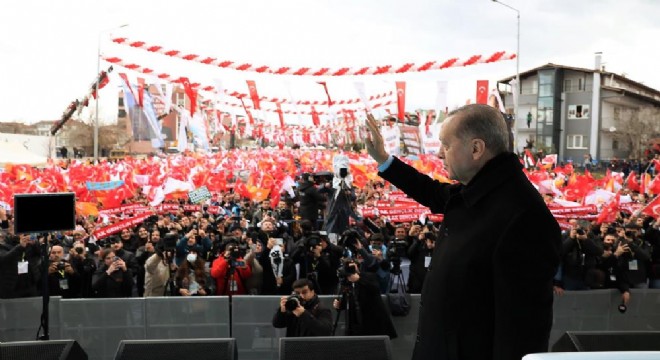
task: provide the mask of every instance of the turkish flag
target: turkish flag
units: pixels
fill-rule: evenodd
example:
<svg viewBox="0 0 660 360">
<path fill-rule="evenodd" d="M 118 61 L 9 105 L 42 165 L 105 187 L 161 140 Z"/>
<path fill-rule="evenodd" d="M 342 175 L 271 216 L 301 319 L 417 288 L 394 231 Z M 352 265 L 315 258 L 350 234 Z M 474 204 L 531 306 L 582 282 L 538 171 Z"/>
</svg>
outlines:
<svg viewBox="0 0 660 360">
<path fill-rule="evenodd" d="M 254 109 L 259 110 L 260 110 L 260 99 L 257 90 L 255 81 L 251 80 L 246 80 L 248 87 L 250 96 L 254 106 Z"/>
<path fill-rule="evenodd" d="M 182 84 L 184 88 L 184 91 L 189 98 L 190 102 L 190 112 L 191 116 L 194 116 L 195 110 L 196 112 L 197 96 L 197 91 L 192 87 L 188 78 L 186 77 L 182 77 L 181 80 L 182 80 Z"/>
<path fill-rule="evenodd" d="M 312 119 L 314 126 L 320 126 L 320 120 L 319 115 L 313 105 L 311 108 L 311 111 Z"/>
<path fill-rule="evenodd" d="M 656 196 L 655 199 L 650 202 L 642 211 L 643 214 L 651 216 L 657 219 L 660 219 L 660 196 Z"/>
<path fill-rule="evenodd" d="M 397 81 L 396 84 L 397 95 L 398 115 L 398 119 L 402 122 L 404 122 L 405 118 L 405 93 L 406 83 L 403 81 Z"/>
<path fill-rule="evenodd" d="M 476 103 L 479 104 L 487 104 L 488 98 L 488 90 L 489 84 L 488 80 L 478 80 L 477 82 Z"/>
<path fill-rule="evenodd" d="M 283 114 L 280 103 L 276 103 L 277 110 L 275 111 L 278 113 L 280 125 L 283 129 L 285 126 Z"/>
<path fill-rule="evenodd" d="M 634 171 L 632 171 L 629 175 L 626 184 L 629 190 L 639 192 L 640 190 L 640 185 L 638 181 L 637 183 L 636 175 Z"/>
</svg>

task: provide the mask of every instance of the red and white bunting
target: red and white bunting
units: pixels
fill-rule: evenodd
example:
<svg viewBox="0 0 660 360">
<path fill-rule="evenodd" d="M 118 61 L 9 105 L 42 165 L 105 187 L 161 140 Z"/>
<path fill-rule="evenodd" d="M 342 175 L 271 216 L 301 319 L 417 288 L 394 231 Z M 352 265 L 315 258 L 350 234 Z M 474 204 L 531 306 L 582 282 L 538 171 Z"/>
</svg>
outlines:
<svg viewBox="0 0 660 360">
<path fill-rule="evenodd" d="M 397 65 L 382 65 L 362 67 L 343 67 L 335 68 L 321 67 L 317 68 L 309 67 L 290 67 L 286 66 L 276 67 L 237 62 L 230 60 L 221 60 L 212 57 L 195 54 L 187 54 L 180 50 L 166 49 L 161 46 L 147 43 L 143 41 L 137 41 L 125 38 L 116 38 L 111 41 L 117 44 L 154 53 L 211 66 L 235 70 L 262 73 L 281 75 L 310 76 L 351 76 L 368 75 L 399 74 L 411 72 L 420 72 L 481 64 L 515 59 L 517 55 L 502 51 L 486 55 L 474 55 L 466 59 L 452 58 L 442 61 L 431 60 L 419 63 L 408 63 Z"/>
<path fill-rule="evenodd" d="M 103 60 L 117 66 L 125 68 L 129 70 L 148 75 L 173 83 L 181 84 L 188 77 L 184 76 L 173 75 L 163 72 L 159 72 L 153 69 L 134 63 L 126 62 L 120 58 L 116 57 L 104 56 Z M 260 96 L 259 100 L 265 102 L 298 105 L 329 105 L 329 100 L 294 100 L 285 98 Z M 218 93 L 218 84 L 213 85 L 203 84 L 197 82 L 191 82 L 191 86 L 197 90 Z M 362 101 L 361 97 L 352 99 L 336 99 L 332 100 L 332 106 L 345 105 L 359 105 Z M 246 97 L 250 96 L 248 93 L 221 88 L 224 95 L 237 98 Z M 388 91 L 383 93 L 374 95 L 368 97 L 369 101 L 373 101 L 394 97 L 394 91 Z"/>
</svg>

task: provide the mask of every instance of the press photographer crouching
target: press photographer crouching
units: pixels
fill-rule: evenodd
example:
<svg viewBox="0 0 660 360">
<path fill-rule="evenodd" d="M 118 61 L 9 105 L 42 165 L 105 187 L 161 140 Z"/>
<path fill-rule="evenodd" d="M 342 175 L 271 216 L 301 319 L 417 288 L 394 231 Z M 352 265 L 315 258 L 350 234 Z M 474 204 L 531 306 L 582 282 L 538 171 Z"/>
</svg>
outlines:
<svg viewBox="0 0 660 360">
<path fill-rule="evenodd" d="M 294 295 L 281 297 L 279 308 L 274 315 L 272 323 L 275 328 L 282 328 L 286 327 L 286 337 L 330 336 L 332 331 L 332 317 L 330 309 L 325 308 L 320 302 L 317 295 L 313 289 L 313 283 L 307 279 L 300 279 L 293 282 Z"/>
<path fill-rule="evenodd" d="M 392 339 L 397 337 L 396 329 L 381 297 L 377 278 L 375 274 L 367 272 L 360 273 L 358 264 L 352 259 L 345 259 L 339 273 L 340 285 L 337 297 L 333 302 L 333 306 L 338 312 L 333 329 L 334 334 L 341 311 L 345 311 L 345 336 L 387 335 Z"/>
</svg>

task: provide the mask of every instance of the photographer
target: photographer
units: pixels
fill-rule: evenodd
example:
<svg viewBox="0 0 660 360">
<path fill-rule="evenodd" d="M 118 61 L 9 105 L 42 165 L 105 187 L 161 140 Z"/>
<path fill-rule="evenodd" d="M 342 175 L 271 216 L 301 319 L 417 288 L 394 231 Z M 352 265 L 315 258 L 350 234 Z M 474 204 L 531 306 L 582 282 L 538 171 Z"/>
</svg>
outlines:
<svg viewBox="0 0 660 360">
<path fill-rule="evenodd" d="M 408 256 L 410 259 L 410 271 L 408 281 L 408 293 L 421 293 L 423 283 L 431 263 L 431 258 L 435 247 L 436 237 L 432 232 L 423 232 L 425 233 L 420 233 L 408 250 Z"/>
<path fill-rule="evenodd" d="M 176 252 L 175 263 L 179 266 L 184 262 L 189 252 L 194 251 L 205 260 L 208 253 L 212 249 L 213 245 L 206 233 L 204 229 L 198 229 L 197 225 L 193 224 L 188 232 L 178 242 L 176 246 Z"/>
<path fill-rule="evenodd" d="M 292 290 L 292 285 L 296 278 L 296 271 L 294 263 L 286 254 L 286 242 L 281 238 L 269 238 L 266 246 L 267 250 L 260 252 L 259 261 L 263 269 L 262 277 L 263 281 L 261 294 L 266 295 L 281 295 L 290 294 Z"/>
<path fill-rule="evenodd" d="M 295 264 L 299 264 L 299 278 L 306 278 L 310 280 L 314 286 L 315 291 L 323 295 L 334 294 L 333 284 L 336 284 L 335 275 L 335 270 L 331 266 L 329 257 L 323 254 L 323 246 L 321 240 L 320 233 L 316 232 L 312 232 L 309 236 L 302 238 L 296 244 L 296 248 L 291 254 L 291 258 Z"/>
<path fill-rule="evenodd" d="M 127 266 L 125 261 L 117 255 L 113 249 L 103 249 L 101 252 L 101 260 L 102 262 L 94 276 L 92 287 L 96 296 L 100 298 L 131 297 L 132 293 L 132 289 L 134 284 L 132 270 Z"/>
<path fill-rule="evenodd" d="M 602 254 L 602 249 L 598 247 L 593 239 L 588 236 L 588 231 L 579 226 L 570 230 L 563 241 L 562 248 L 562 284 L 561 288 L 565 290 L 588 290 L 590 284 L 587 283 L 587 274 L 593 271 L 596 267 L 597 257 Z"/>
<path fill-rule="evenodd" d="M 624 291 L 632 288 L 641 289 L 648 288 L 648 265 L 651 258 L 651 247 L 649 243 L 640 238 L 638 233 L 640 229 L 636 224 L 630 224 L 625 227 L 624 237 L 619 241 L 615 255 L 618 261 L 618 265 L 621 271 L 621 280 Z"/>
<path fill-rule="evenodd" d="M 49 257 L 48 276 L 49 296 L 61 296 L 64 298 L 75 298 L 80 296 L 80 280 L 79 276 L 69 262 L 64 260 L 64 248 L 58 244 L 51 247 Z"/>
<path fill-rule="evenodd" d="M 41 276 L 38 267 L 40 256 L 40 251 L 34 240 L 30 240 L 30 235 L 26 234 L 17 235 L 11 235 L 0 233 L 0 298 L 16 298 L 38 296 L 37 285 Z"/>
<path fill-rule="evenodd" d="M 243 258 L 244 254 L 241 254 L 241 250 L 236 239 L 230 238 L 225 243 L 223 256 L 219 257 L 213 262 L 210 273 L 216 282 L 216 295 L 243 295 L 247 294 L 245 282 L 252 274 L 251 269 L 246 263 Z"/>
<path fill-rule="evenodd" d="M 332 317 L 330 309 L 325 309 L 320 302 L 313 288 L 313 284 L 307 279 L 300 279 L 293 282 L 294 295 L 288 297 L 284 296 L 280 298 L 280 305 L 273 318 L 272 323 L 275 328 L 287 328 L 285 337 L 331 336 L 332 328 Z"/>
<path fill-rule="evenodd" d="M 319 218 L 319 211 L 323 209 L 326 198 L 318 191 L 315 185 L 313 175 L 306 173 L 302 175 L 298 185 L 298 197 L 300 202 L 299 209 L 299 214 L 302 220 L 309 220 L 313 226 L 313 229 L 317 229 L 317 222 Z"/>
<path fill-rule="evenodd" d="M 75 297 L 90 298 L 93 296 L 92 283 L 93 276 L 97 269 L 97 266 L 93 258 L 88 255 L 87 249 L 82 241 L 75 241 L 69 255 L 69 261 L 75 272 L 79 275 L 80 283 L 79 294 Z M 90 244 L 90 248 L 94 248 L 95 244 Z"/>
<path fill-rule="evenodd" d="M 332 233 L 341 234 L 349 228 L 349 216 L 358 221 L 360 220 L 355 213 L 355 202 L 356 198 L 352 183 L 352 176 L 349 172 L 349 159 L 344 155 L 336 155 L 333 159 L 333 165 L 334 175 L 332 185 L 332 192 L 329 197 L 323 230 Z"/>
<path fill-rule="evenodd" d="M 340 277 L 341 285 L 338 299 L 333 300 L 333 307 L 338 310 L 346 310 L 346 336 L 387 335 L 392 339 L 397 337 L 396 329 L 381 297 L 377 280 L 375 274 L 367 272 L 360 272 L 358 265 L 354 260 L 350 259 L 344 261 L 343 267 L 340 271 Z"/>
<path fill-rule="evenodd" d="M 144 297 L 152 297 L 169 295 L 173 295 L 173 287 L 168 289 L 167 285 L 171 277 L 173 271 L 177 268 L 173 261 L 175 252 L 174 245 L 176 242 L 176 234 L 167 234 L 163 240 L 158 242 L 156 246 L 150 243 L 146 244 L 149 249 L 153 249 L 154 253 L 145 261 L 145 274 Z"/>
</svg>

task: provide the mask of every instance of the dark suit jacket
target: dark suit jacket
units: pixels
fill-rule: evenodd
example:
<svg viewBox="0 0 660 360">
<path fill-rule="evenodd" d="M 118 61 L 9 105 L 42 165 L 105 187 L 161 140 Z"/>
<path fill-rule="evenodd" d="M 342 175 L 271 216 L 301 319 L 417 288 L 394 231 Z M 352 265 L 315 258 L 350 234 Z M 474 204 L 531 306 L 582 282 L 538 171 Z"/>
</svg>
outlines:
<svg viewBox="0 0 660 360">
<path fill-rule="evenodd" d="M 527 179 L 516 156 L 510 152 L 497 156 L 486 164 L 466 186 L 459 184 L 443 184 L 420 173 L 396 158 L 388 169 L 380 175 L 420 203 L 429 207 L 433 213 L 444 213 L 438 246 L 433 253 L 431 265 L 423 286 L 420 309 L 417 339 L 412 359 L 475 359 L 520 360 L 524 354 L 547 351 L 550 332 L 552 326 L 553 280 L 560 259 L 560 229 L 538 193 Z"/>
</svg>

